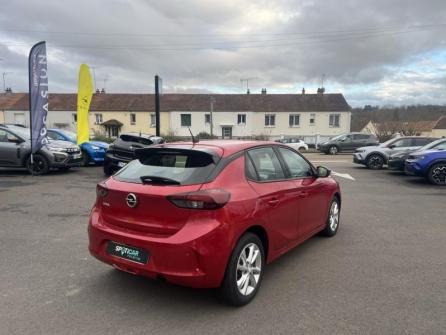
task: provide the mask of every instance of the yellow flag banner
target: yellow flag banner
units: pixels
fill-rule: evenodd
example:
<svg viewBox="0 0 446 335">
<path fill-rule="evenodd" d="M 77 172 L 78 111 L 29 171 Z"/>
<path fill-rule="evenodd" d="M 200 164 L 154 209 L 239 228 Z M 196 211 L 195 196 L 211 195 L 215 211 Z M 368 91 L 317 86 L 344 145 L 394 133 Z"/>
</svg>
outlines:
<svg viewBox="0 0 446 335">
<path fill-rule="evenodd" d="M 78 86 L 77 107 L 77 144 L 81 144 L 85 142 L 89 141 L 89 109 L 93 93 L 93 87 L 91 75 L 89 67 L 85 63 L 80 66 Z"/>
</svg>

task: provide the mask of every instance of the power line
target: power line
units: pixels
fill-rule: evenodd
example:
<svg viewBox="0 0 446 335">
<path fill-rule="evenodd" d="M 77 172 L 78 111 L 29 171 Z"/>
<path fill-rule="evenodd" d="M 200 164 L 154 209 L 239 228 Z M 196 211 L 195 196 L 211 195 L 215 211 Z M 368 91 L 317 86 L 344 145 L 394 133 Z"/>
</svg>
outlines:
<svg viewBox="0 0 446 335">
<path fill-rule="evenodd" d="M 313 45 L 324 43 L 351 40 L 361 38 L 371 38 L 398 35 L 435 29 L 434 27 L 429 28 L 426 26 L 420 26 L 416 29 L 404 30 L 383 29 L 372 32 L 351 32 L 342 34 L 311 37 L 297 37 L 280 39 L 258 40 L 232 41 L 217 41 L 213 42 L 181 44 L 181 43 L 146 45 L 120 45 L 116 44 L 110 45 L 54 44 L 48 41 L 48 45 L 58 48 L 106 49 L 116 50 L 123 49 L 158 51 L 204 50 L 211 49 L 220 50 L 254 48 L 265 48 L 281 46 Z M 0 45 L 9 46 L 28 46 L 28 43 L 18 43 L 0 42 Z M 260 44 L 262 43 L 273 43 L 271 44 Z M 286 43 L 277 43 L 279 42 L 288 42 Z M 437 28 L 441 27 L 436 25 Z"/>
<path fill-rule="evenodd" d="M 425 28 L 442 27 L 446 26 L 446 23 L 437 23 L 433 24 L 407 25 L 406 26 L 396 25 L 383 25 L 365 28 L 354 28 L 338 30 L 308 31 L 291 32 L 271 33 L 266 32 L 258 33 L 241 33 L 221 32 L 209 33 L 205 34 L 201 33 L 183 33 L 179 34 L 171 33 L 166 33 L 162 34 L 156 33 L 143 33 L 99 32 L 61 31 L 30 30 L 26 29 L 0 29 L 0 32 L 15 32 L 28 33 L 45 34 L 68 35 L 104 36 L 117 37 L 115 36 L 133 37 L 142 37 L 146 36 L 151 37 L 189 37 L 194 36 L 198 37 L 207 36 L 267 36 L 294 35 L 303 35 L 326 34 L 335 34 L 348 32 L 367 31 L 372 31 L 386 29 L 402 29 Z"/>
</svg>

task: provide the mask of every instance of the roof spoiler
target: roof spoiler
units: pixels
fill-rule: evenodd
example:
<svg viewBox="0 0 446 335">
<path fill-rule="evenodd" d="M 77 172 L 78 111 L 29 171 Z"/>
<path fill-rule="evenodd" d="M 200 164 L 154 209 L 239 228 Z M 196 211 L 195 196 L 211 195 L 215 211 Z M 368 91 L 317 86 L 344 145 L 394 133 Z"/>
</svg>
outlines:
<svg viewBox="0 0 446 335">
<path fill-rule="evenodd" d="M 153 147 L 151 148 L 141 148 L 135 150 L 135 157 L 142 162 L 141 160 L 148 156 L 161 153 L 190 155 L 209 155 L 212 159 L 215 164 L 222 158 L 213 151 L 205 148 L 195 149 L 180 148 L 170 147 Z"/>
</svg>

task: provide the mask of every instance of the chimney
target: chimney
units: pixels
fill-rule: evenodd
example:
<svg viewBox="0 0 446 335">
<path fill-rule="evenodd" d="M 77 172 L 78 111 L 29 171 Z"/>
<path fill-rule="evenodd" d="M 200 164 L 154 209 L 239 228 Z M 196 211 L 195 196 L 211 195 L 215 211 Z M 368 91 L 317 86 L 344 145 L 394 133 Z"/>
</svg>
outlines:
<svg viewBox="0 0 446 335">
<path fill-rule="evenodd" d="M 305 88 L 302 88 L 302 95 L 305 95 Z"/>
<path fill-rule="evenodd" d="M 247 94 L 250 94 L 250 90 L 248 88 L 247 90 Z"/>
<path fill-rule="evenodd" d="M 318 88 L 317 93 L 321 95 L 323 95 L 325 91 L 325 89 L 323 86 L 322 88 Z"/>
<path fill-rule="evenodd" d="M 102 88 L 100 93 L 103 94 L 107 93 L 106 92 L 104 88 Z"/>
<path fill-rule="evenodd" d="M 267 93 L 267 89 L 266 88 L 262 88 L 261 93 L 262 95 L 266 95 Z"/>
<path fill-rule="evenodd" d="M 5 94 L 12 94 L 13 92 L 11 87 L 7 87 L 5 90 Z"/>
<path fill-rule="evenodd" d="M 95 93 L 97 94 L 100 94 L 100 90 L 98 89 L 97 88 Z"/>
</svg>

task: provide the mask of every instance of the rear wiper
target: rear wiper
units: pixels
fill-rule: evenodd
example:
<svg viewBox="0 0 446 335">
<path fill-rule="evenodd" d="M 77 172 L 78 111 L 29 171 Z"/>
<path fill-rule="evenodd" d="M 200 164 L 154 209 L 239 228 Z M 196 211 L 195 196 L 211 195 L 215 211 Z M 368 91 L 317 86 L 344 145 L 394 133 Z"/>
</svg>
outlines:
<svg viewBox="0 0 446 335">
<path fill-rule="evenodd" d="M 140 178 L 143 184 L 157 184 L 176 185 L 180 185 L 182 184 L 178 181 L 165 177 L 153 176 L 147 175 L 145 176 L 141 176 Z"/>
</svg>

